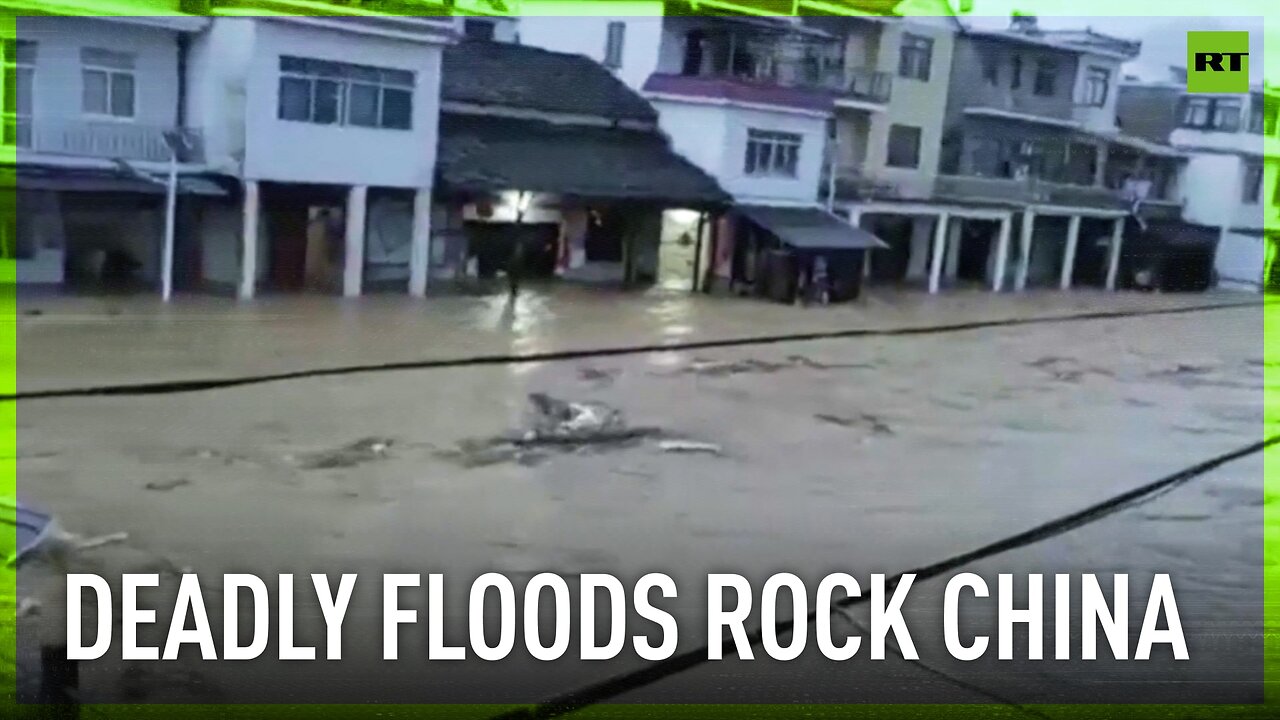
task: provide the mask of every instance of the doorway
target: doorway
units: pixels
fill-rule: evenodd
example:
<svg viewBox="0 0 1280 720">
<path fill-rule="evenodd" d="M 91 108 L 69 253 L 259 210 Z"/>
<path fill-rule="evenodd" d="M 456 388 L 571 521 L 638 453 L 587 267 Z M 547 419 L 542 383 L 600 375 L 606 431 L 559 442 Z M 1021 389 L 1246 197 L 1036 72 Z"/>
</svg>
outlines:
<svg viewBox="0 0 1280 720">
<path fill-rule="evenodd" d="M 331 186 L 274 185 L 264 188 L 263 199 L 268 245 L 266 282 L 269 289 L 281 292 L 307 292 L 336 293 L 341 291 L 345 264 L 345 189 Z"/>
</svg>

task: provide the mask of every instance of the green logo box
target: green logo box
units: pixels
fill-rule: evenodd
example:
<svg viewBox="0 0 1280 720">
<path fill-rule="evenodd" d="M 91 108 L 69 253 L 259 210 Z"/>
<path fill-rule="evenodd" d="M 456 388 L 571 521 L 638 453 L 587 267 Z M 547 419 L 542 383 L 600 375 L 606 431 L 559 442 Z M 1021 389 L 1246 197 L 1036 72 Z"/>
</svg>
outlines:
<svg viewBox="0 0 1280 720">
<path fill-rule="evenodd" d="M 1187 33 L 1187 91 L 1193 93 L 1245 93 L 1249 91 L 1249 36 L 1247 32 L 1231 31 L 1192 31 Z"/>
</svg>

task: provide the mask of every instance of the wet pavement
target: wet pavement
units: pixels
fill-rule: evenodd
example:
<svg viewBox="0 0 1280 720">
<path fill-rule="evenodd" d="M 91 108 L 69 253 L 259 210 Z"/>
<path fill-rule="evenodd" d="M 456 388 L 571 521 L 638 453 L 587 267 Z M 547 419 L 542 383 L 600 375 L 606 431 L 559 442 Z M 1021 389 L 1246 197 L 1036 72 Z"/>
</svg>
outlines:
<svg viewBox="0 0 1280 720">
<path fill-rule="evenodd" d="M 202 575 L 215 629 L 222 601 L 212 578 L 226 572 L 361 572 L 340 663 L 179 663 L 140 667 L 105 659 L 84 669 L 85 692 L 102 699 L 200 702 L 220 700 L 508 702 L 536 700 L 641 664 L 633 657 L 607 663 L 432 663 L 406 630 L 399 663 L 382 663 L 378 574 L 445 572 L 450 626 L 465 627 L 465 587 L 482 571 L 502 571 L 518 581 L 541 571 L 614 573 L 624 580 L 659 570 L 677 579 L 683 648 L 701 643 L 706 572 L 737 572 L 756 580 L 783 570 L 814 580 L 829 572 L 893 573 L 953 556 L 1259 439 L 1264 431 L 1262 307 L 1213 312 L 984 329 L 950 334 L 829 340 L 541 363 L 354 374 L 176 395 L 24 401 L 18 410 L 19 490 L 84 535 L 127 531 L 129 539 L 78 559 L 96 573 L 158 571 L 170 577 L 188 568 Z M 402 298 L 266 300 L 244 308 L 219 300 L 184 301 L 160 310 L 153 301 L 49 300 L 19 319 L 19 388 L 23 390 L 215 376 L 501 352 L 520 353 L 685 340 L 1062 315 L 1104 309 L 1149 309 L 1248 300 L 1240 295 L 1036 294 L 879 295 L 853 307 L 811 309 L 673 294 L 629 296 L 568 289 L 530 295 L 509 311 L 499 299 L 446 299 L 414 304 Z M 973 572 L 994 573 L 1130 572 L 1136 631 L 1152 572 L 1172 572 L 1192 660 L 1176 664 L 1159 651 L 1152 663 L 949 661 L 936 628 L 943 582 L 923 583 L 911 592 L 912 633 L 923 660 L 943 676 L 902 661 L 714 662 L 625 698 L 669 702 L 971 702 L 1000 697 L 1025 702 L 1115 701 L 1250 702 L 1260 698 L 1263 509 L 1262 460 L 1254 455 L 1156 500 L 1060 537 L 980 563 Z M 457 450 L 528 425 L 529 393 L 600 403 L 623 413 L 629 425 L 716 447 L 718 452 L 670 452 L 656 438 L 477 463 L 460 462 Z M 25 591 L 45 597 L 47 610 L 23 626 L 26 640 L 61 631 L 55 577 L 38 567 L 23 578 Z M 314 600 L 299 607 L 302 640 L 324 640 Z M 974 629 L 991 620 L 993 605 L 974 604 Z M 1052 648 L 1052 592 L 1046 592 L 1046 648 Z"/>
</svg>

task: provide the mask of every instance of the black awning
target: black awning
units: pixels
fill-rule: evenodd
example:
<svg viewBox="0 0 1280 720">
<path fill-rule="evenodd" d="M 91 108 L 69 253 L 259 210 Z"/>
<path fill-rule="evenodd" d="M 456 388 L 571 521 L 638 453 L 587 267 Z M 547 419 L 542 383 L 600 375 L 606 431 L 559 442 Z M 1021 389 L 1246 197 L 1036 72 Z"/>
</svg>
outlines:
<svg viewBox="0 0 1280 720">
<path fill-rule="evenodd" d="M 869 249 L 890 247 L 874 235 L 839 218 L 826 210 L 818 208 L 739 205 L 734 209 L 753 223 L 773 234 L 783 243 L 797 249 L 814 250 Z"/>
<path fill-rule="evenodd" d="M 16 174 L 16 186 L 18 190 L 28 190 L 70 192 L 127 193 L 163 195 L 167 192 L 167 178 L 163 176 L 149 175 L 145 177 L 116 170 L 35 166 L 26 167 L 18 166 Z M 178 191 L 182 194 L 219 197 L 229 194 L 215 179 L 196 175 L 180 175 L 178 181 Z"/>
<path fill-rule="evenodd" d="M 514 190 L 553 193 L 592 199 L 648 201 L 677 206 L 701 207 L 728 204 L 731 200 L 713 178 L 671 150 L 665 138 L 659 133 L 601 127 L 557 125 L 543 121 L 448 113 L 441 116 L 438 167 L 441 183 L 447 190 L 488 193 Z"/>
</svg>

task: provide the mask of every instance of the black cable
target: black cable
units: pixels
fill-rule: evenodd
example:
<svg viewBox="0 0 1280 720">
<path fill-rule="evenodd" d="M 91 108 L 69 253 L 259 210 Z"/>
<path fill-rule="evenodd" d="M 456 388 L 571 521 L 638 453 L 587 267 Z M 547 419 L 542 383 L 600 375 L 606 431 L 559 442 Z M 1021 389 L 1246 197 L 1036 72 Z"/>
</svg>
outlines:
<svg viewBox="0 0 1280 720">
<path fill-rule="evenodd" d="M 891 592 L 905 575 L 915 575 L 915 580 L 924 581 L 981 560 L 1061 535 L 1166 493 L 1225 464 L 1262 451 L 1280 442 L 1280 435 L 1273 435 L 1263 440 L 1213 458 L 1026 531 L 959 555 L 888 578 L 885 589 Z M 704 645 L 635 671 L 622 674 L 587 687 L 572 691 L 530 708 L 522 708 L 496 716 L 494 720 L 537 720 L 560 717 L 652 684 L 708 662 L 708 647 Z M 845 598 L 833 605 L 833 610 L 843 610 L 867 601 L 868 595 Z M 747 635 L 748 645 L 755 646 L 762 642 L 763 630 L 759 629 Z M 775 633 L 780 634 L 790 631 L 795 621 L 789 620 L 775 624 Z M 814 611 L 809 613 L 805 622 L 812 622 L 818 614 Z"/>
<path fill-rule="evenodd" d="M 875 329 L 870 328 L 724 339 L 663 344 L 517 354 L 504 354 L 344 366 L 225 378 L 214 378 L 43 390 L 0 395 L 0 402 L 27 400 L 103 396 L 140 396 L 188 393 L 282 381 L 363 373 L 562 361 L 641 354 L 777 344 L 781 343 L 868 337 L 895 337 L 949 333 L 992 328 L 1193 313 L 1259 306 L 1258 301 L 1249 301 L 1146 310 L 1101 311 L 1068 315 L 993 320 L 899 328 Z"/>
</svg>

